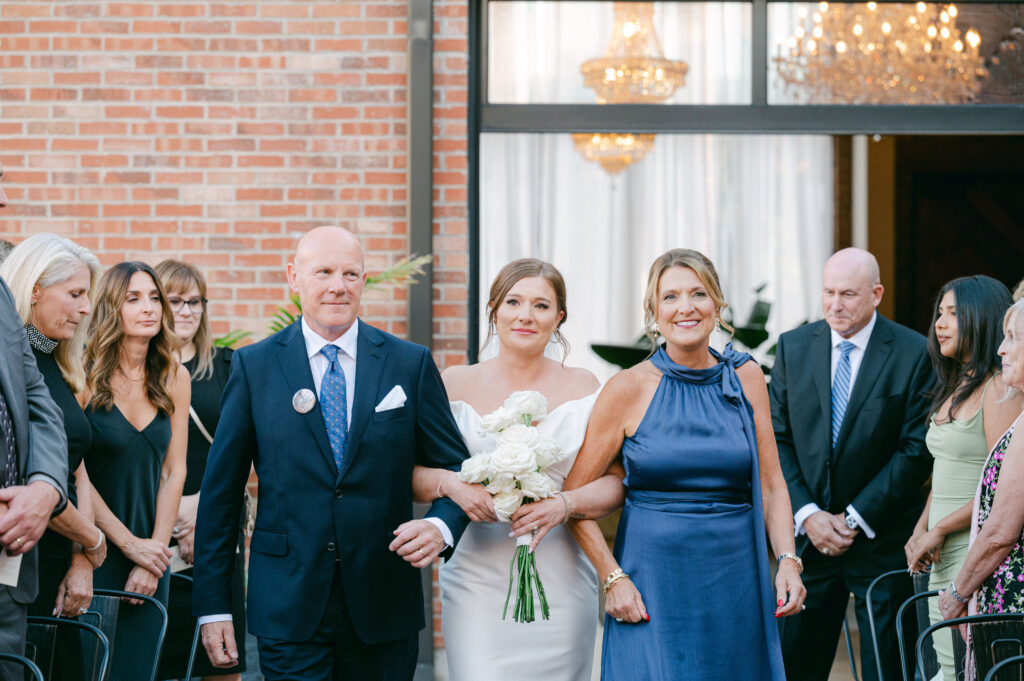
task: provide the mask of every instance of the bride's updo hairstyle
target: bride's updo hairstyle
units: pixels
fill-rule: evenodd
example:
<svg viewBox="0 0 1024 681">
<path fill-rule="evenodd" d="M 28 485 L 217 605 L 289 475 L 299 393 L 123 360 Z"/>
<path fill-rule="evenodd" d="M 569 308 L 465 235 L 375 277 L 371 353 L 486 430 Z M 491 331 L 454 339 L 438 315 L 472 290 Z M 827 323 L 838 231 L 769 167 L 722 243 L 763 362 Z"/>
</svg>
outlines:
<svg viewBox="0 0 1024 681">
<path fill-rule="evenodd" d="M 569 353 L 569 343 L 560 332 L 560 327 L 568 318 L 566 303 L 566 287 L 561 273 L 550 263 L 532 258 L 524 258 L 510 262 L 501 269 L 491 284 L 487 306 L 488 332 L 484 347 L 492 340 L 496 331 L 496 318 L 498 309 L 513 286 L 523 278 L 541 277 L 551 285 L 555 293 L 557 310 L 563 314 L 552 337 L 561 346 L 563 359 Z"/>
<path fill-rule="evenodd" d="M 734 329 L 723 320 L 721 315 L 728 305 L 723 296 L 718 275 L 713 263 L 702 253 L 689 249 L 672 249 L 658 257 L 651 265 L 644 300 L 644 323 L 645 333 L 652 342 L 652 347 L 657 348 L 657 325 L 658 289 L 661 278 L 665 271 L 676 266 L 690 269 L 694 272 L 701 283 L 707 290 L 716 307 L 716 323 L 728 331 L 731 337 Z"/>
</svg>

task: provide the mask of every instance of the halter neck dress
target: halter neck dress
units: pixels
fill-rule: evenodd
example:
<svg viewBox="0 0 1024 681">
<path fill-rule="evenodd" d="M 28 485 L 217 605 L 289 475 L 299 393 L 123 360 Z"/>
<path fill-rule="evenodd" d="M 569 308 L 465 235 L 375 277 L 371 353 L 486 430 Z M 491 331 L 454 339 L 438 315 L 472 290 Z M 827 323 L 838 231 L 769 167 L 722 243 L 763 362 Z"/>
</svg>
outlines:
<svg viewBox="0 0 1024 681">
<path fill-rule="evenodd" d="M 621 623 L 606 615 L 602 655 L 602 680 L 631 681 L 638 679 L 668 679 L 694 681 L 783 681 L 784 674 L 766 544 L 753 413 L 735 370 L 751 358 L 727 347 L 722 353 L 710 349 L 718 363 L 711 368 L 696 370 L 675 363 L 661 347 L 650 360 L 664 375 L 636 432 L 622 446 L 627 495 L 614 550 L 617 560 L 639 590 L 651 620 L 637 624 Z"/>
</svg>

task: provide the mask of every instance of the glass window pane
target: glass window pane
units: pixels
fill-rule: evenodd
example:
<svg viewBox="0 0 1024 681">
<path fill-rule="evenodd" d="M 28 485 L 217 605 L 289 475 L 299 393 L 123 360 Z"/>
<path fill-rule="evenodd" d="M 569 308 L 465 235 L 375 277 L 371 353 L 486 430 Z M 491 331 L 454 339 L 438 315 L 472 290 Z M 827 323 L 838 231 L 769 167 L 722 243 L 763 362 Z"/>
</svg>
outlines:
<svg viewBox="0 0 1024 681">
<path fill-rule="evenodd" d="M 589 368 L 604 380 L 616 370 L 591 350 L 591 344 L 632 345 L 643 330 L 642 299 L 650 262 L 670 248 L 685 247 L 701 251 L 715 262 L 734 326 L 746 326 L 758 298 L 771 305 L 767 325 L 769 338 L 750 341 L 761 361 L 779 333 L 820 316 L 820 270 L 833 249 L 833 138 L 808 135 L 655 135 L 645 157 L 614 174 L 581 156 L 569 134 L 482 134 L 481 139 L 480 192 L 480 310 L 486 310 L 489 284 L 503 265 L 519 257 L 537 257 L 554 263 L 566 279 L 568 319 L 562 329 L 573 349 L 566 364 Z M 481 322 L 481 340 L 487 337 L 486 322 Z M 718 336 L 718 348 L 728 339 Z"/>
<path fill-rule="evenodd" d="M 819 3 L 774 3 L 769 5 L 769 104 L 881 104 L 906 105 L 1024 104 L 1024 4 L 860 3 Z"/>
<path fill-rule="evenodd" d="M 488 61 L 489 101 L 495 103 L 597 103 L 601 93 L 586 84 L 582 67 L 587 64 L 595 87 L 604 88 L 609 78 L 620 81 L 640 72 L 640 61 L 597 62 L 611 51 L 619 56 L 662 54 L 669 64 L 647 63 L 646 81 L 634 91 L 640 95 L 628 101 L 643 103 L 704 104 L 748 104 L 751 100 L 751 4 L 743 2 L 668 2 L 646 3 L 581 2 L 509 2 L 489 2 Z M 657 83 L 670 83 L 681 68 L 673 61 L 686 64 L 681 84 L 664 99 Z M 628 69 L 616 68 L 628 62 Z"/>
</svg>

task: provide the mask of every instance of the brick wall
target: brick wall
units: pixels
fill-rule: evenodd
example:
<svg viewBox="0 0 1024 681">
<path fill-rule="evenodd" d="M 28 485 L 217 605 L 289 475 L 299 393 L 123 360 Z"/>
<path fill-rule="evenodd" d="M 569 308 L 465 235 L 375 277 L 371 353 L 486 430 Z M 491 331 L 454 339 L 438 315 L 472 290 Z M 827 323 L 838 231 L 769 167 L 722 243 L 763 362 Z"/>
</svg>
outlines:
<svg viewBox="0 0 1024 681">
<path fill-rule="evenodd" d="M 105 264 L 136 258 L 153 263 L 170 256 L 202 266 L 209 280 L 215 333 L 246 328 L 257 338 L 266 333 L 266 319 L 288 298 L 283 269 L 297 235 L 319 224 L 341 224 L 362 236 L 370 271 L 380 270 L 405 254 L 407 247 L 407 75 L 406 0 L 139 0 L 134 2 L 5 0 L 0 5 L 0 160 L 11 205 L 0 212 L 0 236 L 16 241 L 40 230 L 61 233 L 93 249 Z M 468 0 L 435 0 L 434 327 L 436 360 L 443 367 L 465 361 L 467 281 L 466 138 Z M 405 291 L 393 288 L 366 293 L 363 317 L 399 335 L 405 333 Z"/>
<path fill-rule="evenodd" d="M 370 271 L 384 268 L 406 252 L 407 79 L 406 0 L 200 1 L 155 0 L 132 2 L 5 0 L 0 6 L 0 155 L 11 205 L 0 214 L 0 235 L 14 240 L 43 230 L 64 234 L 95 250 L 105 265 L 129 259 L 182 258 L 204 267 L 211 284 L 216 333 L 239 327 L 264 335 L 265 320 L 286 297 L 283 269 L 296 235 L 318 224 L 339 223 L 362 235 Z M 439 362 L 450 363 L 464 356 L 466 255 L 465 198 L 466 0 L 437 3 L 437 287 L 435 291 Z M 405 333 L 405 291 L 368 292 L 363 315 L 394 333 Z"/>
</svg>

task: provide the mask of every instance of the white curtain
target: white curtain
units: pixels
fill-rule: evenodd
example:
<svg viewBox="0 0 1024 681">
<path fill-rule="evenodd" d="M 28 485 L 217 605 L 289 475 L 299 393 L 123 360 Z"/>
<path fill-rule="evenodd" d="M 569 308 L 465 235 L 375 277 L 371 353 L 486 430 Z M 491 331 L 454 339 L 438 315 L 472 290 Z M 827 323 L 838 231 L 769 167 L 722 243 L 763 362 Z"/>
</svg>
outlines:
<svg viewBox="0 0 1024 681">
<path fill-rule="evenodd" d="M 604 380 L 617 370 L 590 351 L 590 343 L 631 344 L 642 332 L 641 301 L 650 262 L 669 248 L 686 247 L 702 251 L 716 264 L 735 322 L 745 322 L 755 299 L 754 287 L 767 284 L 761 296 L 773 304 L 768 326 L 772 336 L 820 315 L 820 270 L 832 249 L 833 213 L 832 144 L 828 136 L 788 136 L 658 135 L 648 157 L 614 177 L 580 155 L 567 134 L 485 134 L 481 140 L 480 299 L 484 311 L 490 281 L 504 264 L 519 257 L 536 257 L 555 263 L 567 281 L 569 318 L 563 329 L 573 349 L 566 363 L 589 368 Z M 742 64 L 749 64 L 749 10 L 745 23 L 742 6 L 680 3 L 658 7 L 654 18 L 667 55 L 691 63 L 687 88 L 699 83 L 693 102 L 732 101 L 749 94 L 749 72 L 744 77 Z M 537 77 L 534 68 L 510 68 L 517 53 L 543 54 L 569 21 L 576 36 L 600 36 L 601 51 L 611 28 L 610 3 L 595 3 L 600 11 L 581 12 L 579 3 L 501 3 L 505 5 L 500 23 L 492 21 L 492 37 L 499 26 L 504 39 L 492 44 L 491 63 L 491 87 L 507 94 L 507 101 L 558 101 L 560 76 Z M 738 32 L 747 52 L 744 58 L 722 52 Z M 557 71 L 580 81 L 577 56 Z M 558 54 L 575 54 L 578 50 L 559 48 Z M 559 12 L 573 12 L 569 20 Z"/>
</svg>

